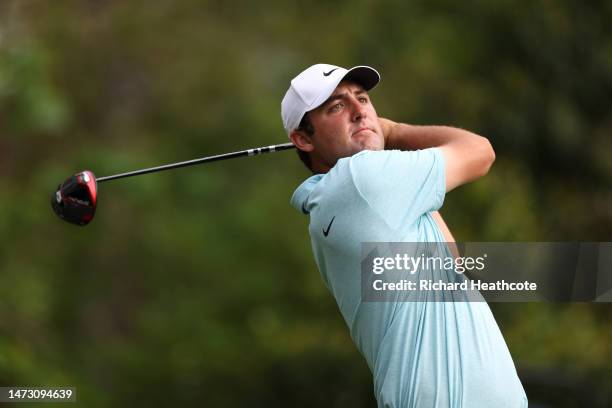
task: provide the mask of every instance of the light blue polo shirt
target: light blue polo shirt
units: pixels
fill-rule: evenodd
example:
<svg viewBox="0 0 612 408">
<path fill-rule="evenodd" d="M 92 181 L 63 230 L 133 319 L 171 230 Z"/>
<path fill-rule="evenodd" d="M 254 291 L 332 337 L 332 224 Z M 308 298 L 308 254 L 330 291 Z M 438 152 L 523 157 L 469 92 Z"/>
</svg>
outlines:
<svg viewBox="0 0 612 408">
<path fill-rule="evenodd" d="M 311 176 L 297 188 L 291 200 L 292 206 L 310 216 L 309 230 L 314 256 L 324 282 L 335 298 L 352 337 L 373 373 L 375 393 L 379 407 L 453 407 L 478 408 L 527 407 L 527 399 L 505 342 L 486 302 L 363 302 L 361 295 L 361 242 L 444 242 L 444 237 L 430 213 L 442 207 L 445 194 L 445 171 L 443 154 L 438 148 L 414 151 L 363 151 L 351 157 L 340 159 L 328 173 Z"/>
</svg>

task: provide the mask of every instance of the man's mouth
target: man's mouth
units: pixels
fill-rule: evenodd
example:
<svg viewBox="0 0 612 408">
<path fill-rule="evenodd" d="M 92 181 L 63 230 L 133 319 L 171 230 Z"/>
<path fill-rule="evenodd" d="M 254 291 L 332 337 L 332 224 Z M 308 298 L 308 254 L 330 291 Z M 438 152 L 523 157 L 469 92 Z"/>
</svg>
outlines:
<svg viewBox="0 0 612 408">
<path fill-rule="evenodd" d="M 364 127 L 362 128 L 360 128 L 356 130 L 353 134 L 353 136 L 355 136 L 359 134 L 364 131 L 372 131 L 371 129 Z"/>
</svg>

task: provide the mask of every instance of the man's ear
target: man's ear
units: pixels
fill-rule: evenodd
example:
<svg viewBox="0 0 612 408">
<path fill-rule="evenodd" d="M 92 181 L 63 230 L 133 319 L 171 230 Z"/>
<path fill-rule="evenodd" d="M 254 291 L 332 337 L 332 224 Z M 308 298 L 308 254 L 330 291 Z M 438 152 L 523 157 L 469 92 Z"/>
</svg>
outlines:
<svg viewBox="0 0 612 408">
<path fill-rule="evenodd" d="M 298 149 L 306 152 L 310 152 L 314 150 L 314 147 L 312 143 L 312 137 L 302 130 L 292 130 L 289 136 L 292 142 Z"/>
</svg>

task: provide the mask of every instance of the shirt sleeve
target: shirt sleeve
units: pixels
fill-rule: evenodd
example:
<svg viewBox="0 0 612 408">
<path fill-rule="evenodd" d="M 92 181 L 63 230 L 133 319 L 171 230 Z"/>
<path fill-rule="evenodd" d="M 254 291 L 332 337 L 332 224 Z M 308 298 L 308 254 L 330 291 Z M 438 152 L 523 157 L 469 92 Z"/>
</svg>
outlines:
<svg viewBox="0 0 612 408">
<path fill-rule="evenodd" d="M 390 227 L 395 228 L 408 222 L 412 222 L 425 213 L 439 209 L 443 203 L 446 189 L 445 184 L 445 165 L 443 155 L 439 148 L 430 148 L 425 150 L 407 151 L 363 151 L 353 156 L 350 161 L 349 168 L 353 182 L 360 195 L 367 203 L 375 211 L 385 220 Z"/>
</svg>

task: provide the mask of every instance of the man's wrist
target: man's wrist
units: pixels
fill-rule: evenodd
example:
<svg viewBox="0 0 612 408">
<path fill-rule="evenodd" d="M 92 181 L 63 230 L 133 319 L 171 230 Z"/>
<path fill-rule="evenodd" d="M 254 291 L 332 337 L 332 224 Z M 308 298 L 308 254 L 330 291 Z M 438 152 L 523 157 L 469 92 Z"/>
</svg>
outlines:
<svg viewBox="0 0 612 408">
<path fill-rule="evenodd" d="M 379 117 L 379 122 L 383 133 L 384 143 L 384 149 L 393 149 L 392 143 L 393 137 L 392 135 L 394 126 L 398 124 L 397 123 L 385 118 Z"/>
</svg>

